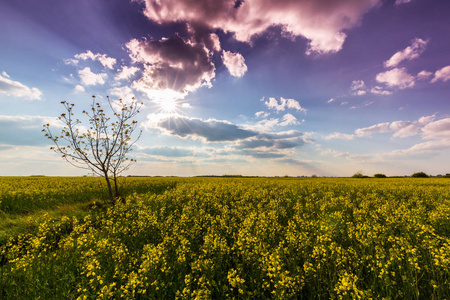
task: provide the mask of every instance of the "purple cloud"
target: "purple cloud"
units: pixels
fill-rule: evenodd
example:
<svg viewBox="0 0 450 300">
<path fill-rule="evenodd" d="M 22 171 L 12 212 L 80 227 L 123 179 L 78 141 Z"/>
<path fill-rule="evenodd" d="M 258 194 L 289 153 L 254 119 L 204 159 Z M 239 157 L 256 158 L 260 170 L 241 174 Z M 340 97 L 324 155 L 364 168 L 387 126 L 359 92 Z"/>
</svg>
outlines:
<svg viewBox="0 0 450 300">
<path fill-rule="evenodd" d="M 292 36 L 302 36 L 309 41 L 309 52 L 335 52 L 340 50 L 347 35 L 343 31 L 357 25 L 364 14 L 381 2 L 377 0 L 336 0 L 332 2 L 325 0 L 318 0 L 314 1 L 302 0 L 297 1 L 283 0 L 274 2 L 268 0 L 238 1 L 230 0 L 226 1 L 204 0 L 171 0 L 159 1 L 145 0 L 146 6 L 144 12 L 149 19 L 158 23 L 185 22 L 195 24 L 199 24 L 212 29 L 220 29 L 226 32 L 231 32 L 237 40 L 249 42 L 252 37 L 263 32 L 271 26 L 279 26 L 288 34 Z"/>
<path fill-rule="evenodd" d="M 212 62 L 208 51 L 202 43 L 192 43 L 176 34 L 169 38 L 164 38 L 160 40 L 134 39 L 129 42 L 126 46 L 133 61 L 144 65 L 144 74 L 142 78 L 134 83 L 135 88 L 142 91 L 153 90 L 162 90 L 169 89 L 177 91 L 182 94 L 195 90 L 201 86 L 211 86 L 211 81 L 215 76 L 215 68 Z"/>
</svg>

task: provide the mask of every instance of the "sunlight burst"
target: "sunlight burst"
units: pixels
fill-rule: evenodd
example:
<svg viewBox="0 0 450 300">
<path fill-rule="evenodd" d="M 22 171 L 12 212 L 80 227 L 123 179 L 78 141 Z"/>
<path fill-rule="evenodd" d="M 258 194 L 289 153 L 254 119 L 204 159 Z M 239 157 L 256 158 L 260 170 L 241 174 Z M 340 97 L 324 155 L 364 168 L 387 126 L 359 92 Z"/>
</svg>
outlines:
<svg viewBox="0 0 450 300">
<path fill-rule="evenodd" d="M 162 110 L 166 113 L 170 113 L 175 112 L 177 106 L 177 102 L 176 99 L 172 98 L 165 98 L 160 100 L 160 105 Z"/>
</svg>

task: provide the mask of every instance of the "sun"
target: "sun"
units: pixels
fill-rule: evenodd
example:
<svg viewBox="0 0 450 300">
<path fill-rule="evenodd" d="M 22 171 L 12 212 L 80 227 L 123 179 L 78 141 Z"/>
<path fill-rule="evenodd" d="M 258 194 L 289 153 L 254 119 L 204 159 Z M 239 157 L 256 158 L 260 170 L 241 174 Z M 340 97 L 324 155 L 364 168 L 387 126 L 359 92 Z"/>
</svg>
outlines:
<svg viewBox="0 0 450 300">
<path fill-rule="evenodd" d="M 174 113 L 177 107 L 177 103 L 176 99 L 168 97 L 167 98 L 161 99 L 159 103 L 160 106 L 163 112 L 168 113 Z"/>
</svg>

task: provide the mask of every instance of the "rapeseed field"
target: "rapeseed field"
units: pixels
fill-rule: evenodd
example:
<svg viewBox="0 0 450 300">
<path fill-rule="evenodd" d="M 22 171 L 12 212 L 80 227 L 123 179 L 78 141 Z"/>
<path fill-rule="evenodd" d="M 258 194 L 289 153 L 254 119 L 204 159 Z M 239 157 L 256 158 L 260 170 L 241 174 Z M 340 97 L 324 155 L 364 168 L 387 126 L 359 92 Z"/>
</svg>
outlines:
<svg viewBox="0 0 450 300">
<path fill-rule="evenodd" d="M 319 299 L 450 299 L 450 179 L 343 179 L 321 178 L 302 179 L 264 178 L 127 178 L 125 185 L 127 190 L 126 200 L 97 214 L 79 218 L 45 219 L 35 233 L 13 237 L 0 248 L 0 299 Z M 32 209 L 35 198 L 40 208 L 58 201 L 75 201 L 73 197 L 102 197 L 97 178 L 38 178 L 34 184 L 5 188 L 9 183 L 1 178 L 0 209 L 6 213 L 21 211 L 21 203 L 30 202 L 27 209 Z"/>
</svg>

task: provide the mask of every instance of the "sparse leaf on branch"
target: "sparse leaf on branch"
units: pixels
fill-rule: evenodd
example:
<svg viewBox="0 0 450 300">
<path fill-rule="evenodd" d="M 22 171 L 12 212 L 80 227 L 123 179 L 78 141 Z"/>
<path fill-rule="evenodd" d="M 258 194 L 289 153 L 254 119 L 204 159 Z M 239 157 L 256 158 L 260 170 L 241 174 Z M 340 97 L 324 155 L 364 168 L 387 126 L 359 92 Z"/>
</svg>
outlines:
<svg viewBox="0 0 450 300">
<path fill-rule="evenodd" d="M 82 111 L 89 119 L 89 127 L 80 127 L 82 122 L 78 119 L 73 119 L 74 114 L 73 109 L 74 105 L 62 100 L 61 103 L 67 111 L 58 118 L 64 125 L 59 135 L 54 135 L 50 128 L 50 124 L 45 124 L 43 131 L 48 139 L 52 140 L 56 147 L 51 147 L 50 149 L 61 155 L 67 162 L 76 167 L 89 170 L 100 176 L 104 177 L 107 183 L 111 203 L 114 204 L 116 198 L 120 196 L 118 187 L 117 178 L 121 173 L 129 168 L 136 160 L 127 158 L 128 153 L 131 151 L 134 144 L 140 137 L 142 131 L 138 132 L 134 139 L 132 137 L 138 126 L 137 120 L 132 120 L 138 113 L 143 104 L 136 101 L 136 99 L 132 98 L 132 104 L 128 107 L 121 99 L 113 105 L 112 100 L 107 96 L 107 104 L 113 116 L 113 122 L 106 114 L 100 103 L 96 101 L 96 97 L 92 96 L 92 102 L 90 112 Z M 113 181 L 111 184 L 111 177 Z"/>
</svg>

